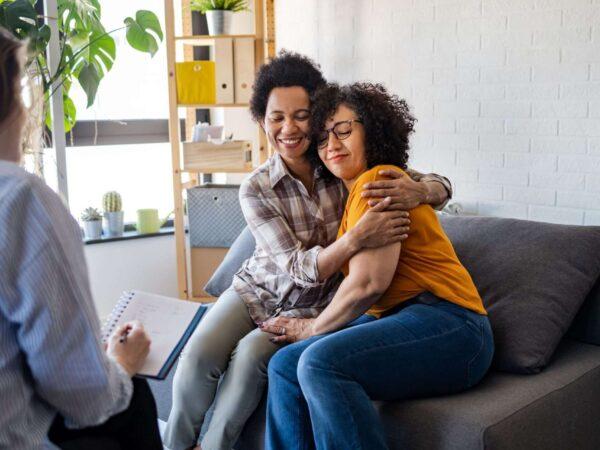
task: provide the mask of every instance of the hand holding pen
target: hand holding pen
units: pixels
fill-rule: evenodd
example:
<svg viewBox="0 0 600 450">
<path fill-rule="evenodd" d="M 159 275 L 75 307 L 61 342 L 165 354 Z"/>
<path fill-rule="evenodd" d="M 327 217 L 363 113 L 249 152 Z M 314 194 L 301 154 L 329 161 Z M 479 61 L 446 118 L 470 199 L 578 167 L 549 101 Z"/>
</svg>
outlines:
<svg viewBox="0 0 600 450">
<path fill-rule="evenodd" d="M 126 327 L 119 336 L 119 343 L 122 344 L 126 343 L 127 341 L 127 337 L 132 328 L 133 327 L 129 324 L 126 324 L 125 327 Z"/>
<path fill-rule="evenodd" d="M 132 376 L 139 372 L 145 361 L 150 349 L 150 341 L 142 325 L 139 321 L 132 321 L 125 324 L 116 329 L 110 337 L 108 343 L 107 354 L 125 369 L 129 375 Z"/>
</svg>

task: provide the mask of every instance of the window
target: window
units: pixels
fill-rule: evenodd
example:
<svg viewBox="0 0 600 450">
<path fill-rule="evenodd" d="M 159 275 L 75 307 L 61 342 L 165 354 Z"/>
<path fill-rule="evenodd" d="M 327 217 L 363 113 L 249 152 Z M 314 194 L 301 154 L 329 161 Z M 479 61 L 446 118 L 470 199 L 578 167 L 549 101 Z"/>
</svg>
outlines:
<svg viewBox="0 0 600 450">
<path fill-rule="evenodd" d="M 84 139 L 76 133 L 67 141 L 67 172 L 69 191 L 69 205 L 72 214 L 76 217 L 88 206 L 100 208 L 103 192 L 115 190 L 122 194 L 126 221 L 135 221 L 137 208 L 158 208 L 161 216 L 166 216 L 173 208 L 170 145 L 167 141 L 168 135 L 163 132 L 162 143 L 139 143 L 158 140 L 153 126 L 157 119 L 162 119 L 164 131 L 168 113 L 168 94 L 165 41 L 161 43 L 158 53 L 154 57 L 134 50 L 127 44 L 124 30 L 112 34 L 117 46 L 117 57 L 113 68 L 102 80 L 93 106 L 86 110 L 86 99 L 82 90 L 75 83 L 71 91 L 78 113 L 78 127 L 87 131 Z M 123 18 L 140 9 L 151 10 L 158 16 L 164 31 L 164 6 L 162 0 L 128 0 L 125 4 L 116 0 L 102 1 L 102 20 L 107 30 L 123 27 Z M 153 139 L 146 139 L 138 134 L 133 135 L 126 131 L 121 134 L 110 135 L 117 128 L 130 129 L 132 121 L 137 124 L 138 133 L 153 135 Z M 46 164 L 51 173 L 52 155 L 48 156 Z M 93 146 L 94 137 L 99 130 L 101 137 Z M 102 138 L 109 134 L 109 141 Z"/>
<path fill-rule="evenodd" d="M 69 180 L 69 204 L 72 213 L 77 216 L 88 206 L 101 207 L 101 198 L 103 193 L 112 190 L 118 191 L 122 196 L 126 222 L 135 222 L 137 209 L 146 208 L 157 208 L 162 216 L 166 216 L 173 208 L 173 204 L 170 148 L 168 144 L 135 144 L 129 145 L 71 147 L 67 149 L 67 168 Z"/>
</svg>

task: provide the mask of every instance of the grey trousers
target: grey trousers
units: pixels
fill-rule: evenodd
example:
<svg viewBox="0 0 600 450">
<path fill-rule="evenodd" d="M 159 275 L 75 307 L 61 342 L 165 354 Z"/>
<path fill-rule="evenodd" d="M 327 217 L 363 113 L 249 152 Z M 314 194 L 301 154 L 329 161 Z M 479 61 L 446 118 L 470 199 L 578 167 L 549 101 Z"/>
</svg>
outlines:
<svg viewBox="0 0 600 450">
<path fill-rule="evenodd" d="M 268 361 L 280 346 L 269 341 L 270 335 L 258 329 L 248 314 L 247 307 L 233 288 L 229 288 L 217 301 L 200 323 L 181 354 L 173 385 L 173 404 L 164 435 L 164 443 L 170 450 L 179 450 L 193 447 L 196 443 L 207 411 L 214 401 L 215 407 L 208 429 L 201 442 L 202 450 L 231 450 L 238 438 L 245 423 L 260 402 L 266 385 Z"/>
</svg>

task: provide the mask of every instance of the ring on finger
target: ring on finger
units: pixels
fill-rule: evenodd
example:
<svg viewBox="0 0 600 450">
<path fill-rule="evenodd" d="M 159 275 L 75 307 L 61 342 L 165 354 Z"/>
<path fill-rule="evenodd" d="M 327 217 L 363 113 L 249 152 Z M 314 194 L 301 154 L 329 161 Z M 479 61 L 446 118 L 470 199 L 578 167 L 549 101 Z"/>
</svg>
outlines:
<svg viewBox="0 0 600 450">
<path fill-rule="evenodd" d="M 286 329 L 285 327 L 281 327 L 281 334 L 284 335 L 286 334 Z"/>
</svg>

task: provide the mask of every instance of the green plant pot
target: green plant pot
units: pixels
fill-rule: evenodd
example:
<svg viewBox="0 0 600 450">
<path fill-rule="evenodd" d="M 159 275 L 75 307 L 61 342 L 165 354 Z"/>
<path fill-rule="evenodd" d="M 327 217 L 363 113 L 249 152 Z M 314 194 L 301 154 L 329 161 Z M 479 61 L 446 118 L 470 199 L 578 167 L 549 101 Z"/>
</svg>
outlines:
<svg viewBox="0 0 600 450">
<path fill-rule="evenodd" d="M 157 209 L 138 209 L 137 212 L 137 223 L 136 227 L 139 234 L 146 234 L 157 233 L 160 229 L 161 224 L 158 213 L 159 214 Z"/>
</svg>

